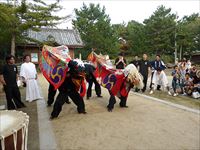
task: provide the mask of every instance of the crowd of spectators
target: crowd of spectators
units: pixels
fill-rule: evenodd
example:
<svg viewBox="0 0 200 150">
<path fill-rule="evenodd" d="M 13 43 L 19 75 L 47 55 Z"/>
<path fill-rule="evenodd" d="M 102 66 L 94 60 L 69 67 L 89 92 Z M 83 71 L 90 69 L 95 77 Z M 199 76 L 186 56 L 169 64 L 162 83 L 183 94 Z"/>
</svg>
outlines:
<svg viewBox="0 0 200 150">
<path fill-rule="evenodd" d="M 176 96 L 179 94 L 191 96 L 194 98 L 199 98 L 200 96 L 200 70 L 197 70 L 196 66 L 192 66 L 190 60 L 183 59 L 182 61 L 178 62 L 178 63 L 174 68 L 172 72 L 173 79 L 172 80 L 172 87 L 174 92 L 174 96 Z"/>
<path fill-rule="evenodd" d="M 142 89 L 135 89 L 135 93 L 140 91 L 145 92 L 147 88 L 148 79 L 150 84 L 149 90 L 150 88 L 150 94 L 153 94 L 155 90 L 162 90 L 166 89 L 169 95 L 176 96 L 181 95 L 190 96 L 194 98 L 200 98 L 200 70 L 198 70 L 196 66 L 192 64 L 190 60 L 186 60 L 185 58 L 176 64 L 173 69 L 171 74 L 172 76 L 172 81 L 167 77 L 166 72 L 166 68 L 167 68 L 165 64 L 162 60 L 160 55 L 156 55 L 155 60 L 148 60 L 148 58 L 147 54 L 143 54 L 142 59 L 141 58 L 140 60 L 138 56 L 135 56 L 133 60 L 130 63 L 135 65 L 136 66 L 143 77 L 144 88 Z M 126 60 L 122 55 L 118 55 L 120 56 L 116 59 L 115 64 L 117 69 L 123 69 L 127 64 L 126 65 Z"/>
</svg>

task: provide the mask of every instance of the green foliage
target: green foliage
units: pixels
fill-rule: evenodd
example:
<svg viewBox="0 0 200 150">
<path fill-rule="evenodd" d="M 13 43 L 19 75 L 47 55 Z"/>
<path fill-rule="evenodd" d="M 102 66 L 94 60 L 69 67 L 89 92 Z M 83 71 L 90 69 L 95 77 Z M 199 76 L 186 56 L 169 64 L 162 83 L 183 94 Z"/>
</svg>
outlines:
<svg viewBox="0 0 200 150">
<path fill-rule="evenodd" d="M 20 4 L 21 5 L 14 6 L 13 4 L 7 3 L 0 3 L 0 35 L 1 33 L 0 40 L 0 45 L 11 45 L 11 39 L 14 35 L 16 38 L 16 42 L 14 38 L 13 43 L 17 42 L 19 43 L 24 42 L 28 39 L 24 33 L 29 29 L 35 30 L 37 31 L 42 27 L 52 27 L 57 25 L 61 19 L 64 19 L 64 17 L 62 18 L 53 14 L 53 12 L 56 12 L 62 9 L 59 5 L 58 1 L 52 4 L 47 5 L 44 1 L 40 0 L 36 0 L 30 1 L 26 0 L 22 0 Z"/>
<path fill-rule="evenodd" d="M 121 24 L 113 24 L 112 26 L 114 33 L 118 40 L 121 36 L 121 38 L 125 39 L 127 34 L 126 24 L 124 22 Z"/>
<path fill-rule="evenodd" d="M 155 12 L 147 19 L 144 20 L 144 25 L 138 22 L 133 20 L 129 21 L 127 25 L 125 23 L 113 25 L 115 32 L 115 36 L 125 38 L 128 44 L 127 56 L 136 55 L 142 56 L 143 52 L 149 54 L 151 59 L 154 59 L 155 54 L 161 54 L 163 59 L 167 62 L 173 62 L 174 58 L 175 42 L 175 33 L 176 35 L 177 46 L 178 52 L 187 55 L 191 55 L 191 53 L 200 50 L 200 19 L 199 14 L 193 14 L 189 16 L 185 16 L 180 20 L 176 22 L 176 15 L 171 13 L 171 9 L 163 6 L 159 6 Z"/>
<path fill-rule="evenodd" d="M 8 44 L 7 41 L 11 39 L 11 35 L 13 22 L 17 22 L 17 19 L 14 17 L 16 16 L 10 15 L 14 13 L 14 8 L 13 10 L 11 5 L 7 5 L 3 3 L 4 4 L 0 4 L 0 13 L 1 11 L 0 16 L 0 45 L 4 44 Z"/>
<path fill-rule="evenodd" d="M 125 39 L 127 43 L 125 53 L 127 57 L 131 58 L 135 55 L 142 56 L 143 53 L 147 53 L 153 60 L 156 53 L 160 53 L 165 62 L 173 62 L 175 46 L 175 39 L 177 42 L 177 48 L 179 53 L 183 55 L 190 55 L 194 52 L 200 49 L 200 18 L 199 14 L 193 14 L 189 16 L 186 16 L 176 21 L 176 15 L 172 13 L 170 8 L 166 8 L 162 5 L 157 8 L 153 14 L 142 23 L 132 20 L 127 23 L 124 23 L 111 25 L 110 18 L 106 13 L 106 9 L 98 4 L 89 4 L 88 6 L 83 3 L 82 7 L 78 9 L 75 9 L 76 18 L 72 21 L 74 28 L 78 30 L 85 44 L 84 48 L 80 50 L 84 60 L 94 47 L 97 53 L 109 54 L 111 59 L 116 57 L 120 50 L 119 38 Z M 54 3 L 49 5 L 43 0 L 34 0 L 30 1 L 26 0 L 22 0 L 20 4 L 15 7 L 9 3 L 0 3 L 0 57 L 3 59 L 8 52 L 8 50 L 11 44 L 11 40 L 14 34 L 16 37 L 16 42 L 20 43 L 25 42 L 28 40 L 33 40 L 26 37 L 25 31 L 29 29 L 38 31 L 42 27 L 51 27 L 55 26 L 67 17 L 62 18 L 52 14 L 62 9 L 62 8 L 59 4 L 59 0 Z M 77 58 L 79 50 L 75 50 L 76 56 Z M 49 43 L 47 40 L 47 44 L 56 45 L 56 43 Z"/>
<path fill-rule="evenodd" d="M 135 21 L 132 21 L 128 22 L 126 29 L 127 27 L 127 37 L 126 37 L 129 47 L 129 53 L 133 55 L 138 55 L 143 53 L 146 52 L 145 37 L 145 30 L 144 25 Z"/>
<path fill-rule="evenodd" d="M 162 5 L 158 7 L 155 11 L 149 18 L 144 20 L 143 24 L 133 20 L 127 23 L 115 24 L 110 27 L 110 21 L 109 16 L 105 14 L 105 7 L 102 8 L 98 5 L 91 4 L 87 7 L 84 3 L 81 9 L 75 9 L 76 15 L 76 20 L 73 20 L 74 27 L 78 29 L 86 45 L 83 56 L 87 56 L 91 49 L 95 47 L 97 48 L 97 52 L 105 53 L 105 50 L 113 59 L 120 50 L 120 45 L 118 39 L 121 38 L 125 39 L 127 43 L 127 49 L 125 52 L 126 56 L 131 58 L 133 55 L 137 55 L 142 56 L 143 53 L 147 53 L 153 60 L 156 53 L 157 54 L 161 54 L 163 59 L 167 62 L 174 62 L 175 41 L 176 39 L 177 43 L 177 48 L 179 52 L 181 48 L 184 54 L 190 54 L 195 51 L 200 49 L 200 23 L 199 14 L 192 14 L 192 15 L 183 17 L 181 20 L 176 21 L 176 15 L 172 13 L 170 8 L 166 8 Z M 177 35 L 175 40 L 175 33 Z M 97 25 L 100 24 L 100 26 Z"/>
<path fill-rule="evenodd" d="M 174 44 L 175 26 L 175 19 L 176 15 L 171 13 L 171 9 L 169 7 L 168 9 L 163 6 L 159 6 L 155 12 L 149 18 L 144 20 L 147 46 L 148 50 L 151 54 L 159 53 L 160 54 L 167 53 L 169 54 L 173 52 L 174 50 Z"/>
<path fill-rule="evenodd" d="M 113 28 L 111 27 L 110 20 L 109 16 L 105 13 L 105 7 L 101 8 L 99 4 L 95 5 L 96 4 L 89 4 L 89 6 L 88 6 L 83 3 L 83 6 L 79 9 L 75 9 L 76 17 L 72 22 L 74 26 L 79 32 L 83 41 L 84 41 L 85 45 L 84 49 L 83 58 L 87 58 L 85 57 L 91 52 L 92 48 L 95 48 L 97 53 L 108 54 L 112 56 L 116 55 L 117 51 L 117 40 L 116 36 L 114 36 Z"/>
<path fill-rule="evenodd" d="M 182 53 L 183 55 L 186 54 L 191 55 L 193 51 L 194 52 L 198 50 L 200 50 L 200 18 L 199 14 L 193 14 L 190 16 L 185 16 L 178 22 L 177 31 L 177 41 L 179 50 L 182 49 Z"/>
</svg>

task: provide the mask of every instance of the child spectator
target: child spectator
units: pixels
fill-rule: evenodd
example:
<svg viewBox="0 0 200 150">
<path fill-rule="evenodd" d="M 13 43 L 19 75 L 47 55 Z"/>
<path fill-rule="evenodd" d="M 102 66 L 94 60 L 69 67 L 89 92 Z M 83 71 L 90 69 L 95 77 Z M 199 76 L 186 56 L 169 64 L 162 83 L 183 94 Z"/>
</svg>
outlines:
<svg viewBox="0 0 200 150">
<path fill-rule="evenodd" d="M 185 65 L 186 68 L 186 70 L 188 73 L 191 67 L 191 63 L 190 60 L 187 60 L 186 67 Z"/>
<path fill-rule="evenodd" d="M 186 63 L 186 58 L 182 58 L 184 59 L 182 60 L 180 66 L 185 67 L 186 67 L 187 61 Z"/>
<path fill-rule="evenodd" d="M 172 72 L 173 79 L 172 80 L 172 87 L 174 92 L 173 96 L 177 96 L 178 95 L 177 88 L 179 87 L 180 83 L 180 72 L 178 66 L 175 66 L 173 71 Z"/>
<path fill-rule="evenodd" d="M 184 90 L 184 82 L 185 78 L 186 70 L 184 66 L 180 66 L 180 83 L 181 93 L 185 95 Z"/>
<path fill-rule="evenodd" d="M 194 86 L 192 78 L 190 78 L 190 74 L 188 73 L 185 74 L 184 85 L 184 90 L 186 94 L 186 95 L 191 96 L 192 94 L 192 93 Z"/>
</svg>

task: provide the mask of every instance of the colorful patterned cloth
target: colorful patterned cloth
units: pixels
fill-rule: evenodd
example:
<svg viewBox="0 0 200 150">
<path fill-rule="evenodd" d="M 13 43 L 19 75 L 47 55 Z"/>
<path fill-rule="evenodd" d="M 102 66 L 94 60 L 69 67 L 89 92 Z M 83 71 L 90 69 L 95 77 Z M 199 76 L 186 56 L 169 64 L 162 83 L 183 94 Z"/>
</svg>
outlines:
<svg viewBox="0 0 200 150">
<path fill-rule="evenodd" d="M 46 79 L 53 85 L 55 89 L 59 88 L 59 86 L 63 83 L 64 79 L 65 81 L 66 73 L 68 70 L 69 69 L 67 64 L 68 64 L 71 59 L 70 55 L 69 57 L 69 52 L 68 47 L 65 46 L 53 47 L 45 45 L 44 44 L 42 51 L 42 55 L 39 66 L 40 66 L 41 71 Z"/>
<path fill-rule="evenodd" d="M 114 69 L 116 68 L 112 66 L 107 64 L 106 61 L 106 59 L 101 55 L 97 55 L 97 54 L 93 52 L 88 56 L 88 60 L 95 64 L 97 66 L 95 71 L 94 74 L 96 76 L 97 80 L 101 85 L 102 86 L 109 90 L 113 95 L 122 96 L 128 96 L 129 90 L 131 89 L 127 89 L 126 86 L 126 77 L 123 70 L 121 69 Z"/>
</svg>

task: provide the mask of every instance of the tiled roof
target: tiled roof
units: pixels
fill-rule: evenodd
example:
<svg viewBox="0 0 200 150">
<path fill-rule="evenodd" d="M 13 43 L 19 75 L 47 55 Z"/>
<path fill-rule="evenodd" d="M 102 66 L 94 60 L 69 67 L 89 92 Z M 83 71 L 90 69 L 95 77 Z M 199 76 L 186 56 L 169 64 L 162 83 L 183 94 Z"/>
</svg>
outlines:
<svg viewBox="0 0 200 150">
<path fill-rule="evenodd" d="M 61 29 L 45 28 L 41 28 L 40 31 L 38 31 L 28 30 L 27 33 L 26 33 L 29 38 L 42 42 L 52 40 L 59 44 L 60 45 L 65 45 L 75 47 L 83 47 L 84 45 L 82 40 L 81 39 L 80 35 L 77 30 L 69 29 Z M 33 42 L 30 42 L 28 43 L 33 44 Z"/>
</svg>

